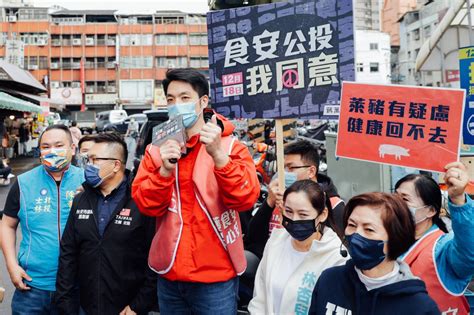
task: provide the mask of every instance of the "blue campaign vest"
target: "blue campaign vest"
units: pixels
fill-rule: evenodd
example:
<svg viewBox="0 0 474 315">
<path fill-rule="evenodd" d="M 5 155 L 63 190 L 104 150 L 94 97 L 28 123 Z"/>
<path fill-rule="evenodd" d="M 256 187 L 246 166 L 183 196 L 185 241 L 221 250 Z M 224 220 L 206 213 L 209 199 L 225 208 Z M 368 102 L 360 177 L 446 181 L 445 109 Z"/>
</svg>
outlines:
<svg viewBox="0 0 474 315">
<path fill-rule="evenodd" d="M 78 187 L 84 182 L 84 170 L 71 165 L 64 173 L 59 188 L 54 179 L 46 171 L 43 166 L 39 166 L 19 176 L 18 181 L 20 192 L 20 209 L 18 215 L 23 237 L 20 246 L 18 256 L 19 264 L 33 280 L 27 284 L 42 290 L 55 291 L 56 276 L 58 265 L 60 238 L 66 224 L 74 196 Z"/>
</svg>

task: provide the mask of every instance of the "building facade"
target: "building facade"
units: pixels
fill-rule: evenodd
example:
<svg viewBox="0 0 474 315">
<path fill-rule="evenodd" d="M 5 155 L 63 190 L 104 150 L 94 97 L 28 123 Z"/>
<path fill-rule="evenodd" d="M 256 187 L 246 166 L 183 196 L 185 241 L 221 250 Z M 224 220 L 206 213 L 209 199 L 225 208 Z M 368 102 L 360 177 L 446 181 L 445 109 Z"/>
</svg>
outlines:
<svg viewBox="0 0 474 315">
<path fill-rule="evenodd" d="M 372 30 L 381 31 L 381 11 L 383 4 L 383 0 L 355 0 L 354 3 L 354 22 L 356 30 Z"/>
<path fill-rule="evenodd" d="M 165 105 L 161 82 L 168 68 L 192 67 L 199 69 L 206 74 L 208 70 L 207 31 L 205 14 L 190 14 L 174 11 L 131 13 L 112 10 L 98 11 L 84 11 L 31 7 L 0 7 L 0 57 L 10 62 L 16 63 L 29 71 L 49 88 L 50 98 L 64 102 L 68 110 L 79 110 L 84 103 L 88 109 L 99 110 L 111 109 L 118 105 L 131 111 L 149 109 L 154 105 Z"/>
<path fill-rule="evenodd" d="M 449 0 L 440 0 L 430 3 L 419 3 L 417 9 L 405 13 L 399 20 L 400 26 L 399 48 L 396 62 L 392 64 L 393 79 L 393 83 L 424 86 L 441 86 L 442 79 L 442 75 L 441 71 L 415 71 L 415 64 L 417 56 L 423 43 L 427 41 L 440 22 L 449 7 Z"/>
<path fill-rule="evenodd" d="M 390 36 L 386 33 L 370 30 L 356 30 L 355 44 L 356 52 L 356 81 L 362 83 L 391 84 L 390 48 Z"/>
</svg>

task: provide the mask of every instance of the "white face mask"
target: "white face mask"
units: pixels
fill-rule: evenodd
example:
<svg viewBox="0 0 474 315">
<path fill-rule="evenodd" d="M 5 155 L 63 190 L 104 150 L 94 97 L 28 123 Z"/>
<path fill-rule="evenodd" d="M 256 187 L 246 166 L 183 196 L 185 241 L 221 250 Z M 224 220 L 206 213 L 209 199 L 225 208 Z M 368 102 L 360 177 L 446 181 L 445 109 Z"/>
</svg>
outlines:
<svg viewBox="0 0 474 315">
<path fill-rule="evenodd" d="M 417 207 L 418 208 L 412 207 L 408 207 L 416 224 L 420 223 L 429 218 L 426 215 L 424 218 L 417 220 L 416 219 L 416 212 L 421 209 L 428 207 L 426 204 L 425 206 Z"/>
</svg>

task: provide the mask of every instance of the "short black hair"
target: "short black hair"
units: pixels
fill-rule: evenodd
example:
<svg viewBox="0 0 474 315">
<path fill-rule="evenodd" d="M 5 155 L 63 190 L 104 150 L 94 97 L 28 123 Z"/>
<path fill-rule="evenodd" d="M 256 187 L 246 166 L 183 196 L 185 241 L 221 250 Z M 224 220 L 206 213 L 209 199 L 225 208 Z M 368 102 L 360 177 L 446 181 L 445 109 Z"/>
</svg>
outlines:
<svg viewBox="0 0 474 315">
<path fill-rule="evenodd" d="M 95 142 L 95 136 L 93 135 L 84 135 L 86 136 L 82 136 L 78 143 L 78 148 L 80 151 L 81 145 L 85 142 L 87 142 L 91 141 Z"/>
<path fill-rule="evenodd" d="M 201 97 L 205 95 L 209 96 L 209 85 L 208 81 L 204 75 L 195 69 L 191 68 L 184 68 L 182 69 L 169 69 L 166 73 L 166 78 L 162 82 L 163 87 L 165 95 L 167 94 L 168 86 L 173 81 L 182 81 L 190 84 L 197 93 Z"/>
<path fill-rule="evenodd" d="M 41 144 L 42 138 L 45 132 L 52 130 L 61 130 L 65 132 L 70 143 L 71 144 L 73 143 L 72 136 L 70 131 L 68 127 L 63 124 L 54 124 L 56 125 L 51 125 L 46 128 L 41 134 L 39 138 L 38 144 L 38 148 Z"/>
<path fill-rule="evenodd" d="M 77 127 L 77 121 L 72 121 L 71 125 L 75 127 L 76 125 Z"/>
<path fill-rule="evenodd" d="M 318 148 L 310 142 L 306 140 L 298 140 L 288 144 L 285 148 L 284 155 L 300 155 L 302 160 L 307 164 L 315 166 L 317 171 L 319 167 L 320 156 L 319 158 Z"/>
<path fill-rule="evenodd" d="M 104 133 L 98 134 L 93 137 L 93 141 L 96 143 L 103 143 L 119 145 L 121 148 L 122 153 L 120 159 L 123 164 L 125 164 L 127 160 L 128 155 L 128 151 L 127 146 L 121 135 L 117 133 L 113 132 L 107 132 L 109 133 Z"/>
</svg>

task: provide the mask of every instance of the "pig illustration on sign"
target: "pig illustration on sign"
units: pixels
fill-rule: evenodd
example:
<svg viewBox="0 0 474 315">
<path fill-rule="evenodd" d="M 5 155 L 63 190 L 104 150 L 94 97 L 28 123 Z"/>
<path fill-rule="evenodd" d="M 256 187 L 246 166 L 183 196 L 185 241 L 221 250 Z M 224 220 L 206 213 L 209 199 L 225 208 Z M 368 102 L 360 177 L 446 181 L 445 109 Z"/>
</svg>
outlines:
<svg viewBox="0 0 474 315">
<path fill-rule="evenodd" d="M 409 157 L 410 156 L 409 151 L 410 150 L 399 146 L 386 144 L 383 144 L 379 146 L 379 155 L 382 159 L 386 155 L 394 155 L 396 160 L 401 160 L 401 156 L 405 156 Z"/>
</svg>

